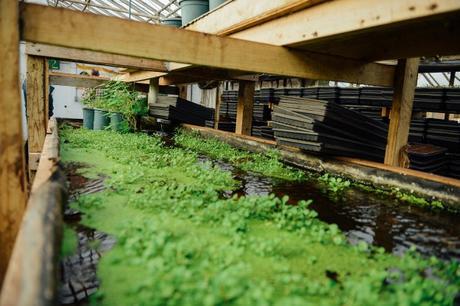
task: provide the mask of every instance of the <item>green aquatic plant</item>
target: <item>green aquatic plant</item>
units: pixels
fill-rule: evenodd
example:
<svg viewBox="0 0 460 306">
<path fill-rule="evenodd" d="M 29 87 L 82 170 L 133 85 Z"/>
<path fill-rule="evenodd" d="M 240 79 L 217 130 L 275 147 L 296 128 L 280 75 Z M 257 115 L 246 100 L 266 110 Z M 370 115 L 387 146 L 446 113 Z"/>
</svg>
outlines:
<svg viewBox="0 0 460 306">
<path fill-rule="evenodd" d="M 328 173 L 326 173 L 321 176 L 318 179 L 327 185 L 329 191 L 333 192 L 334 193 L 340 192 L 348 188 L 352 185 L 351 181 L 343 178 L 334 176 Z"/>
<path fill-rule="evenodd" d="M 271 150 L 265 153 L 252 153 L 237 149 L 223 142 L 213 138 L 204 138 L 195 132 L 190 132 L 180 129 L 176 133 L 174 137 L 176 144 L 184 148 L 197 152 L 205 154 L 215 159 L 227 161 L 244 170 L 259 173 L 271 177 L 295 181 L 306 179 L 304 172 L 294 168 L 287 166 L 281 162 L 279 154 L 276 150 Z"/>
<path fill-rule="evenodd" d="M 295 205 L 288 205 L 288 197 L 279 198 L 273 195 L 223 198 L 219 193 L 237 186 L 230 174 L 208 163 L 197 163 L 197 152 L 186 146 L 182 148 L 164 146 L 160 138 L 137 134 L 118 134 L 113 132 L 63 129 L 61 150 L 63 162 L 86 162 L 88 167 L 81 170 L 83 175 L 90 177 L 104 175 L 108 189 L 99 193 L 82 196 L 71 206 L 83 212 L 83 224 L 115 236 L 117 243 L 111 251 L 103 255 L 98 268 L 101 285 L 98 295 L 92 297 L 93 305 L 371 305 L 451 305 L 460 284 L 460 271 L 458 263 L 448 263 L 432 259 L 424 259 L 411 252 L 402 257 L 397 257 L 364 243 L 353 246 L 347 243 L 346 238 L 336 225 L 322 222 L 308 206 L 312 203 L 307 199 Z"/>
</svg>

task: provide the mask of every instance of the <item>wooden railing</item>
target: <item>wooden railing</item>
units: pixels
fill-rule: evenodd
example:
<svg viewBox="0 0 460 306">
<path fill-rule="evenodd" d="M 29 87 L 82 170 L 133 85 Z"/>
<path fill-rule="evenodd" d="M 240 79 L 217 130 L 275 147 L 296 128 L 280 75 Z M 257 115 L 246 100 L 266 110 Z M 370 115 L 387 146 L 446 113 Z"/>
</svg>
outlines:
<svg viewBox="0 0 460 306">
<path fill-rule="evenodd" d="M 0 299 L 0 306 L 6 306 L 33 305 L 42 306 L 55 304 L 58 280 L 58 259 L 62 229 L 62 208 L 66 200 L 66 182 L 64 174 L 59 164 L 59 142 L 57 121 L 53 118 L 49 121 L 49 125 L 32 190 L 16 241 L 3 284 Z"/>
</svg>

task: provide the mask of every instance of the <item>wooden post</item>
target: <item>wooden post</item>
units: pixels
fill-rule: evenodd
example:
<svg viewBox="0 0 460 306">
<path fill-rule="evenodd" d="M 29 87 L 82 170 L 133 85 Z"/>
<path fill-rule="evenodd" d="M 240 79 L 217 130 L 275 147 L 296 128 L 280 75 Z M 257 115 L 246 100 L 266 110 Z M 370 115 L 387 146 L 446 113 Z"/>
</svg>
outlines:
<svg viewBox="0 0 460 306">
<path fill-rule="evenodd" d="M 45 59 L 40 57 L 31 56 L 27 56 L 27 95 L 28 139 L 29 153 L 41 153 L 46 134 L 48 117 L 48 109 L 46 93 L 47 93 L 46 84 L 48 83 L 45 78 Z"/>
<path fill-rule="evenodd" d="M 22 129 L 22 120 L 19 75 L 19 13 L 17 0 L 1 0 L 0 5 L 0 99 L 0 224 L 0 287 L 1 287 L 5 273 L 22 217 L 27 197 L 27 190 L 25 178 L 24 147 Z"/>
<path fill-rule="evenodd" d="M 394 93 L 392 104 L 389 129 L 385 157 L 385 164 L 395 166 L 402 166 L 404 161 L 401 157 L 402 152 L 401 151 L 407 144 L 409 133 L 415 89 L 417 83 L 419 59 L 417 58 L 411 58 L 409 59 L 403 59 L 398 61 L 395 78 Z"/>
<path fill-rule="evenodd" d="M 148 97 L 148 104 L 151 105 L 157 103 L 159 92 L 159 78 L 152 78 L 151 80 L 150 78 Z"/>
<path fill-rule="evenodd" d="M 187 100 L 187 85 L 180 85 L 178 86 L 179 90 L 179 98 L 183 98 L 181 99 Z"/>
<path fill-rule="evenodd" d="M 221 98 L 221 93 L 222 95 L 221 88 L 221 82 L 218 82 L 218 84 L 216 88 L 216 101 L 215 105 L 214 122 L 214 129 L 218 129 L 219 127 L 220 114 Z"/>
<path fill-rule="evenodd" d="M 238 103 L 237 106 L 236 130 L 236 134 L 247 135 L 251 135 L 252 121 L 253 109 L 255 86 L 255 82 L 251 81 L 239 81 Z"/>
</svg>

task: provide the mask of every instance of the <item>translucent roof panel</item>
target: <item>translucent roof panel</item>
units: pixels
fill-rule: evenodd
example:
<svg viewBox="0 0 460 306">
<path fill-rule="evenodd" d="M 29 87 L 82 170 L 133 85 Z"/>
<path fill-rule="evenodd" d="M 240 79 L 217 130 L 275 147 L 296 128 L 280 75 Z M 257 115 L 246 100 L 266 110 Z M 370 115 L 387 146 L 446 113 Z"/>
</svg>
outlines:
<svg viewBox="0 0 460 306">
<path fill-rule="evenodd" d="M 152 23 L 158 23 L 160 19 L 164 18 L 180 16 L 180 10 L 178 0 L 47 0 L 48 6 L 61 7 L 86 12 L 102 15 L 110 16 Z"/>
</svg>

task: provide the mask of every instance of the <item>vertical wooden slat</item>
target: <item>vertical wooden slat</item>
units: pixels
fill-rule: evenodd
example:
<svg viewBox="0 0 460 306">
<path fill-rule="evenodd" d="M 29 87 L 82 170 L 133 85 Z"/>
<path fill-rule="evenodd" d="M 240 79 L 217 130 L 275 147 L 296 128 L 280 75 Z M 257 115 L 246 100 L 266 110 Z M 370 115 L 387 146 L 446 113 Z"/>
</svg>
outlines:
<svg viewBox="0 0 460 306">
<path fill-rule="evenodd" d="M 22 123 L 19 75 L 19 31 L 18 20 L 19 16 L 17 0 L 0 0 L 0 106 L 0 285 L 1 287 L 25 206 L 27 194 L 25 176 L 24 149 L 22 129 Z"/>
<path fill-rule="evenodd" d="M 27 100 L 28 134 L 28 139 L 29 153 L 36 153 L 41 152 L 46 135 L 48 116 L 47 104 L 45 100 L 45 62 L 44 58 L 32 56 L 27 56 Z"/>
<path fill-rule="evenodd" d="M 252 120 L 253 110 L 254 97 L 255 87 L 255 82 L 251 81 L 239 81 L 238 103 L 237 106 L 236 130 L 236 134 L 247 135 L 251 135 Z"/>
<path fill-rule="evenodd" d="M 218 129 L 219 125 L 220 115 L 221 97 L 222 94 L 221 89 L 221 83 L 219 82 L 216 88 L 216 101 L 215 105 L 214 122 L 214 128 L 217 129 Z"/>
<path fill-rule="evenodd" d="M 417 58 L 413 58 L 409 59 L 403 59 L 398 61 L 395 78 L 394 93 L 391 110 L 390 122 L 385 157 L 385 164 L 395 166 L 402 166 L 404 161 L 401 157 L 402 152 L 401 151 L 407 144 L 411 120 L 414 95 L 417 82 L 419 61 L 421 61 Z"/>
<path fill-rule="evenodd" d="M 157 103 L 159 92 L 159 78 L 152 78 L 154 79 L 150 79 L 149 84 L 148 100 L 148 104 L 151 105 Z"/>
<path fill-rule="evenodd" d="M 183 99 L 187 100 L 187 85 L 180 85 L 178 86 L 179 90 L 179 97 Z"/>
<path fill-rule="evenodd" d="M 48 130 L 48 129 L 50 114 L 49 109 L 50 111 L 49 102 L 49 89 L 50 85 L 49 72 L 49 67 L 48 60 L 47 58 L 43 58 L 44 62 L 44 98 L 45 102 L 44 105 L 46 114 L 45 118 L 46 118 L 45 122 L 46 126 L 46 130 Z"/>
</svg>

